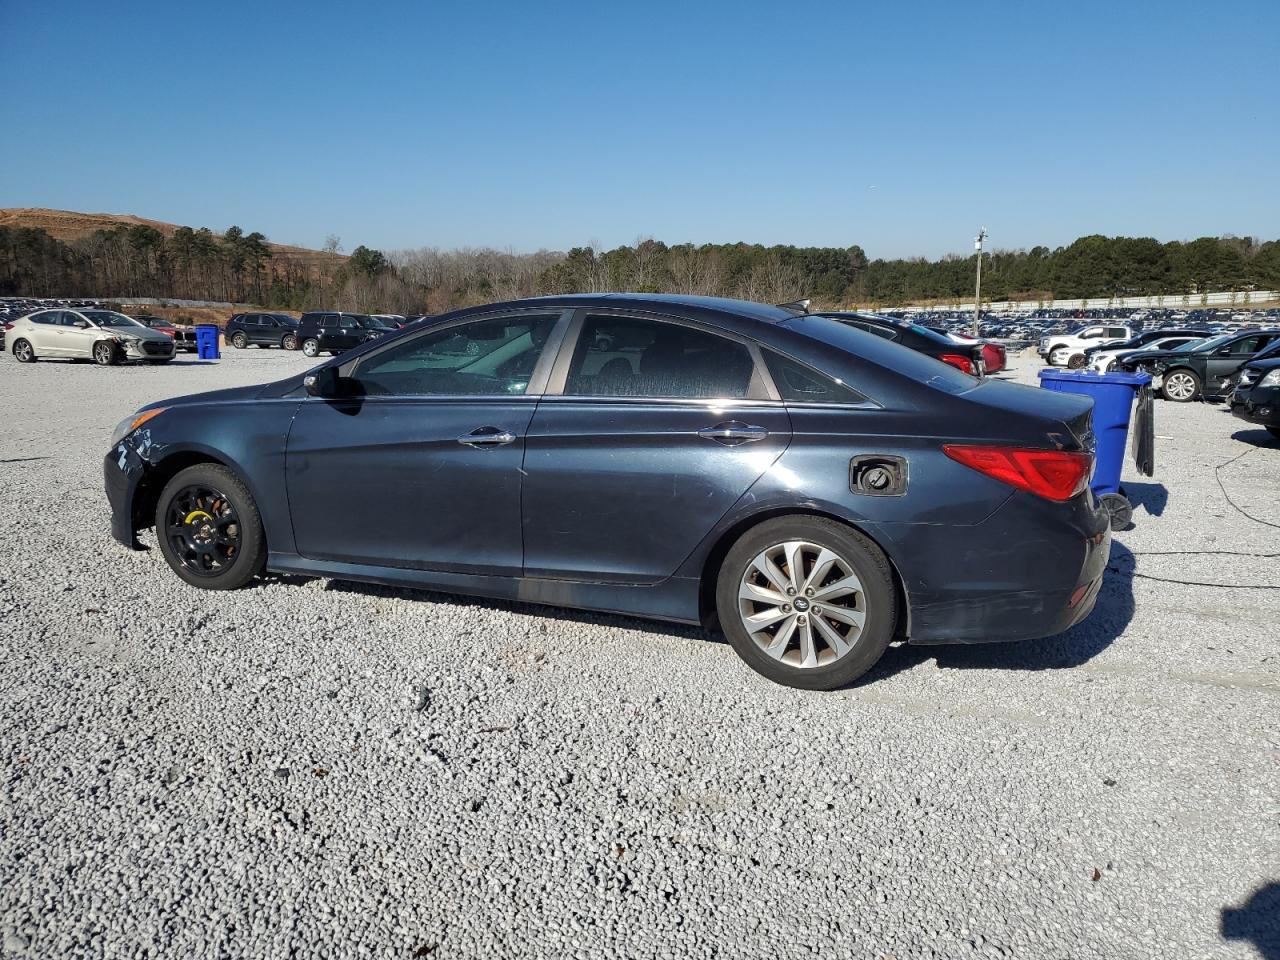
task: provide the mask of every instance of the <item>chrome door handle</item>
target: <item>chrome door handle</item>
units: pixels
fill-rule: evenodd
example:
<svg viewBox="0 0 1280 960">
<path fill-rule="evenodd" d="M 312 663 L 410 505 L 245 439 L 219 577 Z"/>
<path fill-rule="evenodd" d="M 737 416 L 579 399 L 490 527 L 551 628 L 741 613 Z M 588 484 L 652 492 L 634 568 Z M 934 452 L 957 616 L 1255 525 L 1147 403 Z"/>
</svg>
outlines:
<svg viewBox="0 0 1280 960">
<path fill-rule="evenodd" d="M 738 421 L 725 421 L 712 426 L 703 428 L 697 431 L 699 437 L 730 445 L 734 445 L 762 440 L 769 435 L 769 431 L 763 426 L 748 424 Z"/>
<path fill-rule="evenodd" d="M 460 436 L 456 440 L 461 444 L 476 447 L 488 447 L 504 445 L 512 442 L 517 439 L 515 435 L 498 427 L 487 426 L 480 427 L 468 434 Z"/>
</svg>

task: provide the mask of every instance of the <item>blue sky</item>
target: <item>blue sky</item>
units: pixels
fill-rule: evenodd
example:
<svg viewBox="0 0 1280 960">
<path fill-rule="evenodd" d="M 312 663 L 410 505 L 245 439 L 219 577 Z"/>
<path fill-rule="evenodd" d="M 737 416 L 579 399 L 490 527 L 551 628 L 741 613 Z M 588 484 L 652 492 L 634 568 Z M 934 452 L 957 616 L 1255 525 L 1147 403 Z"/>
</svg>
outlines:
<svg viewBox="0 0 1280 960">
<path fill-rule="evenodd" d="M 126 213 L 221 230 L 233 222 L 277 241 L 319 246 L 327 234 L 387 250 L 428 245 L 564 249 L 594 241 L 611 246 L 649 235 L 669 241 L 862 245 L 871 257 L 968 253 L 976 227 L 986 225 L 994 247 L 1055 246 L 1092 232 L 1176 239 L 1224 233 L 1280 238 L 1280 2 L 937 3 L 877 2 L 500 2 L 160 4 L 2 0 L 0 18 L 6 53 L 0 107 L 0 204 Z"/>
</svg>

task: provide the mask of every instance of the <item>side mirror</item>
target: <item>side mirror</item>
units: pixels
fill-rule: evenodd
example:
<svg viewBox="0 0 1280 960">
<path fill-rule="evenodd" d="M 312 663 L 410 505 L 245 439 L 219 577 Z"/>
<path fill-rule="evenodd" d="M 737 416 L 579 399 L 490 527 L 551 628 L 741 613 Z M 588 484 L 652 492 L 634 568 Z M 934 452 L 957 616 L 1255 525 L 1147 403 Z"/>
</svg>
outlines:
<svg viewBox="0 0 1280 960">
<path fill-rule="evenodd" d="M 308 374 L 304 378 L 303 384 L 308 394 L 313 397 L 334 397 L 338 395 L 339 389 L 339 377 L 337 367 L 329 366 Z"/>
<path fill-rule="evenodd" d="M 76 319 L 73 323 L 74 326 L 79 329 L 86 329 L 90 326 L 87 320 L 81 319 Z"/>
</svg>

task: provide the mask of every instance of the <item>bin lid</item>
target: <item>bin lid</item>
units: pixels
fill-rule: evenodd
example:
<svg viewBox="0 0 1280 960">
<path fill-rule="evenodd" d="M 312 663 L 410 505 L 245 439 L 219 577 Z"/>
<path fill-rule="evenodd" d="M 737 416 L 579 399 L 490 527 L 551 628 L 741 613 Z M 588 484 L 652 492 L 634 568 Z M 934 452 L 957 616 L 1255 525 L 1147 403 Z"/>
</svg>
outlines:
<svg viewBox="0 0 1280 960">
<path fill-rule="evenodd" d="M 1103 373 L 1095 371 L 1068 370 L 1062 369 L 1046 368 L 1039 371 L 1039 379 L 1044 380 L 1121 384 L 1133 386 L 1139 386 L 1149 384 L 1152 379 L 1150 375 L 1146 373 L 1109 372 Z"/>
</svg>

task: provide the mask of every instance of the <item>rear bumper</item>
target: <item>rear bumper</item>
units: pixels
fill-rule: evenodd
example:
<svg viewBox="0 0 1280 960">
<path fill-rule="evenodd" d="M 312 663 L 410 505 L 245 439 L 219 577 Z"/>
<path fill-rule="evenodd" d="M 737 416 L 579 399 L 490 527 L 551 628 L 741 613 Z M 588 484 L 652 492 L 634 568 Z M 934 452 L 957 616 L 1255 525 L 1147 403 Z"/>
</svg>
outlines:
<svg viewBox="0 0 1280 960">
<path fill-rule="evenodd" d="M 1244 389 L 1237 388 L 1230 397 L 1230 408 L 1233 415 L 1248 422 L 1266 426 L 1280 426 L 1280 387 L 1259 387 L 1255 385 Z"/>
<path fill-rule="evenodd" d="M 916 644 L 1009 642 L 1055 635 L 1081 622 L 1094 608 L 1109 557 L 1111 536 L 1109 520 L 1091 493 L 1068 504 L 1053 503 L 1018 492 L 985 521 L 974 526 L 920 524 L 884 525 L 879 529 L 890 540 L 886 545 L 893 556 L 911 557 L 911 564 L 899 566 L 910 604 L 909 642 Z"/>
</svg>

